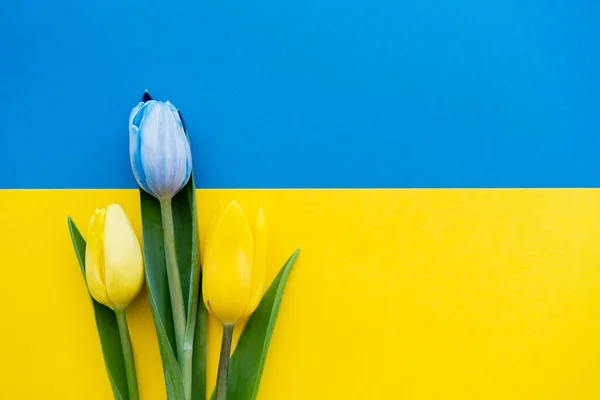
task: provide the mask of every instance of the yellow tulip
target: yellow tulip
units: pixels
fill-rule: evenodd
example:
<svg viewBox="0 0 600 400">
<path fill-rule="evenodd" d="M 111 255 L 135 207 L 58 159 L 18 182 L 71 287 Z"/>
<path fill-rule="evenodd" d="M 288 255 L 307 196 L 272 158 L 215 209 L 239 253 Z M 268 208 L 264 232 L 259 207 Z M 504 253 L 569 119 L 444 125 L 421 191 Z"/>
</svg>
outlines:
<svg viewBox="0 0 600 400">
<path fill-rule="evenodd" d="M 143 284 L 144 276 L 144 270 L 141 250 L 138 240 L 128 219 L 120 205 L 112 204 L 106 207 L 97 209 L 91 218 L 88 228 L 87 242 L 85 258 L 86 276 L 87 285 L 92 296 L 95 300 L 114 310 L 122 310 L 137 296 Z"/>
<path fill-rule="evenodd" d="M 239 320 L 249 316 L 256 308 L 262 298 L 266 271 L 267 233 L 265 218 L 262 208 L 259 208 L 255 223 L 254 229 L 251 228 L 239 204 L 233 201 L 218 217 L 208 236 L 203 266 L 203 296 L 206 307 L 212 313 L 225 325 L 233 325 Z"/>
</svg>

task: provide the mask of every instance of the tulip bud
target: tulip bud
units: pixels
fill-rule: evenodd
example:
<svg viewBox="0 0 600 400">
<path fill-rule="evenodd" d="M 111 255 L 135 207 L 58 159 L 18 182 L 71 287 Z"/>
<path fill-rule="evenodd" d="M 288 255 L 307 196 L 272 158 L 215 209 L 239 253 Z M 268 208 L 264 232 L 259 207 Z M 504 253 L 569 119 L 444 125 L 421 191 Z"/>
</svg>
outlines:
<svg viewBox="0 0 600 400">
<path fill-rule="evenodd" d="M 93 298 L 100 303 L 114 310 L 122 310 L 135 298 L 141 289 L 144 278 L 144 270 L 140 245 L 131 225 L 123 209 L 117 204 L 112 204 L 106 207 L 97 209 L 91 218 L 88 228 L 87 241 L 85 256 L 86 279 L 89 290 Z"/>
<path fill-rule="evenodd" d="M 190 145 L 177 109 L 169 101 L 165 103 L 152 100 L 145 102 L 140 102 L 131 112 L 129 121 L 130 131 L 130 162 L 135 177 L 140 187 L 158 199 L 170 199 L 186 185 L 192 172 L 191 152 Z"/>
<path fill-rule="evenodd" d="M 264 214 L 262 208 L 258 211 L 254 229 L 251 229 L 238 203 L 233 201 L 218 218 L 214 227 L 208 237 L 203 268 L 203 295 L 206 307 L 212 313 L 226 325 L 234 324 L 239 320 L 251 315 L 258 305 L 262 297 L 264 288 L 266 270 L 267 232 Z"/>
</svg>

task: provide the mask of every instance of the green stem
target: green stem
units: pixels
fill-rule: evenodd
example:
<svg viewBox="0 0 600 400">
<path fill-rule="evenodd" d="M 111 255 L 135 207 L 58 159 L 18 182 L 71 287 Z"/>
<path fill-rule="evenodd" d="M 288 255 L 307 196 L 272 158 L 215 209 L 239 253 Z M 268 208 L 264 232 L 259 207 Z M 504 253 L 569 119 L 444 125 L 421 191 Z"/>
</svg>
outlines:
<svg viewBox="0 0 600 400">
<path fill-rule="evenodd" d="M 186 324 L 185 309 L 175 246 L 175 238 L 171 199 L 160 200 L 164 242 L 166 261 L 167 276 L 173 317 L 177 354 L 177 358 L 182 368 L 182 373 L 185 377 L 188 373 L 191 377 L 191 372 L 186 366 L 184 361 L 186 357 L 184 349 Z M 186 398 L 191 397 L 191 385 L 188 389 L 186 386 Z"/>
<path fill-rule="evenodd" d="M 123 354 L 125 366 L 129 397 L 130 400 L 139 400 L 139 395 L 134 358 L 125 312 L 125 310 L 115 310 L 120 337 L 122 345 Z"/>
<path fill-rule="evenodd" d="M 188 343 L 188 335 L 186 331 L 183 353 L 183 358 L 181 363 L 180 363 L 182 371 L 182 377 L 184 386 L 184 390 L 187 397 L 191 399 L 192 381 L 193 343 L 193 335 L 191 343 Z"/>
<path fill-rule="evenodd" d="M 194 337 L 197 317 L 199 278 L 199 273 L 196 273 L 196 276 L 192 275 L 192 281 L 190 284 L 189 308 L 187 318 L 187 324 L 185 334 L 183 354 L 183 358 L 181 363 L 184 387 L 191 393 L 192 383 L 192 372 Z"/>
<path fill-rule="evenodd" d="M 231 348 L 234 325 L 227 325 L 223 324 L 223 333 L 220 357 L 218 368 L 218 374 L 217 379 L 215 400 L 226 400 L 227 396 L 227 389 L 229 366 L 230 360 Z"/>
</svg>

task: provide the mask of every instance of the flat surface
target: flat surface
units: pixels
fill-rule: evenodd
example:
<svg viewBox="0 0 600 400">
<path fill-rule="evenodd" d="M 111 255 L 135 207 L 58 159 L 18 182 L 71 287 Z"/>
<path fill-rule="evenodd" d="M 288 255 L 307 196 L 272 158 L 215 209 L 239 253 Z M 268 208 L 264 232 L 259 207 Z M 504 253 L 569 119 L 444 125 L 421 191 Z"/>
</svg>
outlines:
<svg viewBox="0 0 600 400">
<path fill-rule="evenodd" d="M 199 191 L 200 234 L 203 239 L 211 209 L 236 198 L 249 213 L 262 201 L 270 224 L 269 279 L 299 244 L 302 249 L 286 289 L 261 385 L 259 400 L 349 399 L 464 400 L 590 400 L 600 397 L 599 362 L 600 312 L 600 190 L 351 191 L 214 191 Z M 0 331 L 0 398 L 13 399 L 105 400 L 111 398 L 91 308 L 66 228 L 67 213 L 83 228 L 96 206 L 112 202 L 122 203 L 139 235 L 139 205 L 136 191 L 87 191 L 1 192 L 0 209 L 13 212 L 0 214 L 0 226 L 11 235 L 2 236 L 3 251 L 0 302 L 4 321 L 11 324 Z M 144 400 L 165 400 L 160 362 L 148 302 L 143 293 L 128 311 Z M 214 383 L 220 334 L 217 323 L 210 321 L 209 381 Z"/>
<path fill-rule="evenodd" d="M 198 198 L 202 241 L 211 209 L 234 198 L 250 210 L 263 202 L 271 228 L 270 278 L 298 245 L 302 251 L 286 290 L 260 390 L 259 400 L 403 399 L 408 400 L 590 400 L 600 398 L 600 191 L 586 188 L 600 187 L 600 23 L 600 2 L 589 0 L 461 0 L 287 0 L 240 1 L 236 0 L 116 1 L 0 1 L 0 189 L 39 189 L 43 190 L 0 190 L 1 311 L 5 323 L 0 331 L 0 399 L 105 400 L 111 398 L 90 304 L 69 238 L 65 217 L 70 214 L 83 231 L 94 208 L 113 202 L 122 203 L 139 234 L 139 203 L 128 158 L 128 116 L 146 88 L 158 100 L 170 100 L 183 111 L 190 132 L 196 178 L 200 189 Z M 143 400 L 165 400 L 155 331 L 144 292 L 128 310 Z M 220 334 L 211 320 L 209 343 L 209 381 L 214 383 Z M 497 188 L 493 190 L 397 190 L 393 188 Z M 571 188 L 566 190 L 504 190 L 500 188 Z M 390 190 L 328 190 L 343 188 L 385 188 Z"/>
<path fill-rule="evenodd" d="M 600 2 L 592 0 L 409 0 L 285 0 L 177 0 L 166 3 L 152 0 L 57 1 L 0 1 L 0 188 L 134 188 L 128 165 L 127 117 L 146 87 L 157 99 L 170 100 L 183 111 L 189 126 L 200 188 L 310 188 L 596 187 L 600 186 L 598 149 L 600 145 L 600 51 Z"/>
</svg>

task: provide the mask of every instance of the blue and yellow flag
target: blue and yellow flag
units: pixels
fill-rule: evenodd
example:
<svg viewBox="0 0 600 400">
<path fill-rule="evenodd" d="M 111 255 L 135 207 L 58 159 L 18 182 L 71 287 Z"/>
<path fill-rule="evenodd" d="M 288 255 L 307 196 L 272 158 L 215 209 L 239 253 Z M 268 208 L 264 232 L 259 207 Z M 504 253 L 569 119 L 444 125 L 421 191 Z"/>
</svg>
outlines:
<svg viewBox="0 0 600 400">
<path fill-rule="evenodd" d="M 128 115 L 146 88 L 159 100 L 170 100 L 182 111 L 191 137 L 202 239 L 215 204 L 235 199 L 251 208 L 263 203 L 271 226 L 269 269 L 271 278 L 297 245 L 303 250 L 287 286 L 261 384 L 260 400 L 398 399 L 415 400 L 596 399 L 600 394 L 600 190 L 600 69 L 600 3 L 581 0 L 551 2 L 450 0 L 195 1 L 145 2 L 134 0 L 79 2 L 10 1 L 0 6 L 0 193 L 1 261 L 0 399 L 105 400 L 112 396 L 86 291 L 68 235 L 67 214 L 84 228 L 95 207 L 121 202 L 140 235 L 139 201 L 128 155 Z M 155 330 L 144 294 L 129 309 L 142 399 L 164 400 L 164 386 Z M 211 320 L 209 384 L 214 385 L 220 336 Z"/>
</svg>

